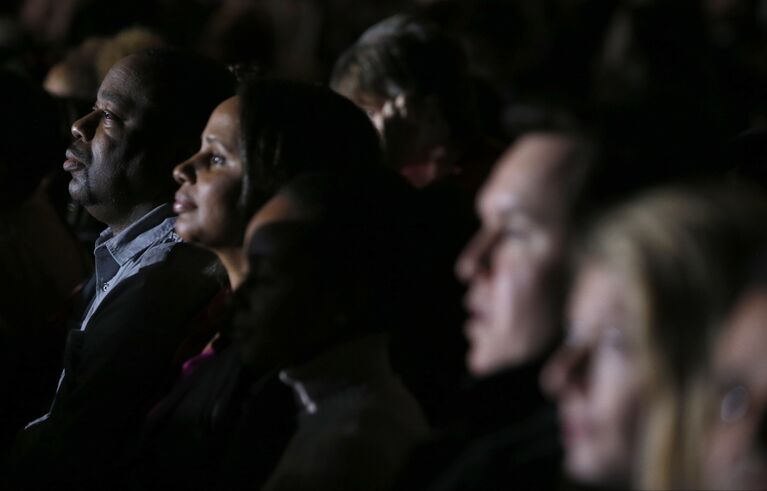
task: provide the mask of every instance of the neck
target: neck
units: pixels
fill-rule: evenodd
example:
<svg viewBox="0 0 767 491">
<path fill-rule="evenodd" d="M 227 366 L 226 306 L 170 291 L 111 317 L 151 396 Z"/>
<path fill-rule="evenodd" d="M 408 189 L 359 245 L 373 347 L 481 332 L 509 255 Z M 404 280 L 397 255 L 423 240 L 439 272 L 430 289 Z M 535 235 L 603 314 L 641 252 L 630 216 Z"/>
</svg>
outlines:
<svg viewBox="0 0 767 491">
<path fill-rule="evenodd" d="M 213 251 L 218 257 L 225 269 L 226 269 L 232 291 L 236 290 L 243 282 L 248 272 L 248 263 L 242 247 L 227 247 L 229 248 L 216 249 Z"/>
<path fill-rule="evenodd" d="M 163 202 L 146 202 L 135 205 L 125 212 L 118 212 L 115 210 L 106 211 L 97 207 L 86 207 L 86 209 L 93 217 L 109 226 L 113 234 L 116 235 L 148 213 L 155 208 L 161 205 Z"/>
</svg>

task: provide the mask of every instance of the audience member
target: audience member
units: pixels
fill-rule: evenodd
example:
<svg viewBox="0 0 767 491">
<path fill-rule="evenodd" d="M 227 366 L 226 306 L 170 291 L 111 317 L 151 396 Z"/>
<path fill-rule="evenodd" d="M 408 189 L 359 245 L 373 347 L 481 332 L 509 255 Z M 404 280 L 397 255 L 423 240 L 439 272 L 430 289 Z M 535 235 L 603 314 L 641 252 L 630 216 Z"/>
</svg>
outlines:
<svg viewBox="0 0 767 491">
<path fill-rule="evenodd" d="M 241 82 L 237 95 L 221 103 L 212 114 L 203 134 L 200 150 L 175 168 L 174 177 L 180 185 L 174 206 L 179 215 L 175 228 L 180 236 L 214 252 L 227 270 L 231 288 L 236 291 L 249 271 L 244 246 L 246 226 L 253 215 L 283 184 L 300 174 L 322 171 L 339 175 L 378 165 L 380 150 L 375 130 L 364 114 L 349 101 L 326 88 L 275 80 L 248 79 Z M 267 362 L 258 368 L 243 369 L 237 343 L 232 340 L 224 312 L 218 312 L 216 340 L 199 356 L 187 362 L 184 376 L 153 411 L 146 425 L 137 486 L 178 483 L 182 473 L 185 488 L 206 488 L 226 477 L 229 489 L 261 482 L 267 477 L 292 429 L 292 416 L 283 409 L 282 396 L 283 386 L 277 381 L 273 368 Z M 272 209 L 258 215 L 285 220 L 284 210 Z M 251 443 L 259 440 L 259 463 L 253 465 Z"/>
<path fill-rule="evenodd" d="M 745 287 L 727 321 L 714 353 L 712 381 L 714 391 L 709 416 L 712 422 L 710 439 L 706 445 L 703 487 L 709 489 L 727 489 L 754 490 L 767 488 L 767 456 L 765 452 L 765 404 L 767 392 L 767 384 L 764 352 L 767 347 L 767 306 L 765 266 L 763 257 Z"/>
<path fill-rule="evenodd" d="M 401 172 L 414 186 L 419 187 L 460 174 L 460 184 L 474 190 L 481 181 L 494 153 L 486 148 L 479 132 L 473 89 L 465 55 L 457 42 L 435 26 L 404 16 L 395 16 L 371 27 L 336 62 L 330 85 L 366 111 L 381 135 L 385 150 L 385 159 L 388 166 Z"/>
<path fill-rule="evenodd" d="M 552 486 L 557 478 L 556 472 L 548 472 L 544 481 L 535 482 L 533 468 L 556 469 L 559 451 L 555 412 L 538 387 L 538 372 L 559 338 L 560 325 L 558 315 L 564 288 L 564 257 L 573 214 L 587 174 L 592 171 L 596 160 L 596 147 L 584 137 L 562 132 L 538 132 L 523 136 L 501 158 L 477 197 L 477 208 L 482 225 L 459 258 L 456 268 L 458 276 L 469 285 L 464 302 L 470 316 L 463 329 L 470 345 L 465 362 L 473 379 L 452 405 L 452 432 L 420 450 L 406 472 L 402 485 L 414 489 L 479 489 L 502 487 L 512 482 Z M 508 458 L 519 463 L 519 467 L 499 464 Z M 528 451 L 533 443 L 538 447 L 533 453 Z"/>
<path fill-rule="evenodd" d="M 574 480 L 619 489 L 696 489 L 702 485 L 698 478 L 707 385 L 707 358 L 713 338 L 736 293 L 746 261 L 766 239 L 762 225 L 767 212 L 763 197 L 746 189 L 673 188 L 653 191 L 624 205 L 600 220 L 581 245 L 568 314 L 567 339 L 544 371 L 543 384 L 558 400 L 566 450 L 565 469 Z"/>
<path fill-rule="evenodd" d="M 165 44 L 158 36 L 145 29 L 133 28 L 122 31 L 111 37 L 90 37 L 69 52 L 64 59 L 53 65 L 45 76 L 43 87 L 58 103 L 61 114 L 61 130 L 65 138 L 69 138 L 72 123 L 85 113 L 90 112 L 101 83 L 111 67 L 122 58 L 139 51 L 153 47 L 161 47 Z M 60 205 L 62 215 L 66 207 L 66 219 L 83 245 L 89 248 L 101 230 L 101 224 L 85 211 L 82 205 L 74 202 L 67 196 L 63 197 L 66 205 Z M 64 194 L 67 182 L 62 179 L 54 179 L 52 184 L 57 192 L 60 188 Z"/>
<path fill-rule="evenodd" d="M 407 319 L 411 297 L 403 294 L 408 268 L 408 241 L 397 234 L 406 220 L 399 202 L 407 193 L 406 183 L 378 171 L 346 178 L 311 175 L 290 185 L 264 206 L 253 221 L 263 221 L 261 214 L 272 216 L 274 208 L 294 217 L 290 220 L 262 225 L 254 234 L 249 248 L 251 269 L 235 324 L 242 334 L 244 352 L 249 363 L 279 368 L 279 378 L 293 389 L 299 408 L 298 428 L 263 490 L 315 489 L 320 490 L 356 489 L 389 490 L 411 449 L 426 436 L 427 423 L 414 398 L 395 376 L 388 358 L 386 331 Z"/>
<path fill-rule="evenodd" d="M 0 144 L 0 269 L 6 274 L 0 302 L 0 387 L 6 396 L 0 413 L 0 483 L 10 489 L 254 489 L 330 488 L 447 490 L 578 487 L 693 488 L 760 488 L 765 481 L 760 376 L 763 264 L 749 262 L 763 241 L 767 107 L 767 13 L 765 0 L 417 1 L 289 0 L 8 0 L 0 8 L 0 97 L 8 114 Z M 73 134 L 63 169 L 55 163 Z M 165 47 L 167 42 L 217 60 Z M 667 180 L 684 186 L 656 189 Z"/>
<path fill-rule="evenodd" d="M 331 86 L 366 111 L 378 129 L 383 142 L 385 163 L 402 174 L 414 186 L 422 189 L 419 208 L 423 249 L 429 251 L 420 265 L 424 279 L 429 278 L 430 286 L 419 294 L 424 305 L 432 305 L 429 316 L 418 321 L 418 327 L 393 336 L 394 361 L 409 387 L 418 396 L 433 423 L 441 426 L 445 422 L 447 406 L 444 401 L 451 398 L 465 373 L 465 368 L 460 361 L 466 348 L 460 329 L 465 316 L 459 307 L 463 289 L 450 272 L 458 254 L 477 226 L 472 207 L 476 191 L 502 148 L 481 133 L 476 108 L 474 86 L 466 57 L 459 42 L 435 26 L 407 15 L 398 15 L 385 20 L 368 29 L 337 61 L 331 79 Z M 443 341 L 438 345 L 432 343 L 436 336 Z"/>
<path fill-rule="evenodd" d="M 174 188 L 169 169 L 191 151 L 212 108 L 232 90 L 228 74 L 223 68 L 192 55 L 172 50 L 152 50 L 130 56 L 117 63 L 102 82 L 94 109 L 72 125 L 74 139 L 63 167 L 73 176 L 69 184 L 70 195 L 100 221 L 108 225 L 95 244 L 95 272 L 81 293 L 81 308 L 72 313 L 63 373 L 50 412 L 27 426 L 16 449 L 18 457 L 11 467 L 20 478 L 19 487 L 35 488 L 57 485 L 104 488 L 114 479 L 111 472 L 122 449 L 134 438 L 147 411 L 169 382 L 180 345 L 187 335 L 185 326 L 216 290 L 219 282 L 211 272 L 217 263 L 210 253 L 183 244 L 173 229 L 175 219 L 169 202 Z"/>
</svg>

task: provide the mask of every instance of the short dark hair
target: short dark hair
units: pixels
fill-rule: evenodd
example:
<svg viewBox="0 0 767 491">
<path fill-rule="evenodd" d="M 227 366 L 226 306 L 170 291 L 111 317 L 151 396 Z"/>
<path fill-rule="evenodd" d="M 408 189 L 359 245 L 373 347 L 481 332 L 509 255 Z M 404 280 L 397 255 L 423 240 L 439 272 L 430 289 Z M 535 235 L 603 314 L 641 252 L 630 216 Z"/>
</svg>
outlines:
<svg viewBox="0 0 767 491">
<path fill-rule="evenodd" d="M 192 149 L 197 148 L 201 134 L 213 110 L 224 100 L 234 95 L 234 78 L 224 65 L 194 53 L 170 47 L 158 47 L 140 51 L 133 56 L 140 58 L 143 67 L 147 69 L 152 84 L 147 88 L 155 105 L 156 118 L 164 123 L 171 123 L 163 126 L 163 138 L 172 138 L 179 147 L 179 152 L 188 152 L 190 145 Z M 179 155 L 179 160 L 174 165 L 186 158 L 189 154 Z"/>
<path fill-rule="evenodd" d="M 469 70 L 468 60 L 460 43 L 435 25 L 407 16 L 395 16 L 373 26 L 364 33 L 357 43 L 344 52 L 335 64 L 331 77 L 331 86 L 341 92 L 371 94 L 390 99 L 402 94 L 408 94 L 420 97 L 435 97 L 451 130 L 452 138 L 461 141 L 473 138 L 478 131 L 478 126 L 472 79 Z"/>
<path fill-rule="evenodd" d="M 398 173 L 382 167 L 357 170 L 343 175 L 328 172 L 303 174 L 281 188 L 278 194 L 287 198 L 298 211 L 299 220 L 282 222 L 282 229 L 304 229 L 301 242 L 296 245 L 321 260 L 316 262 L 314 272 L 327 290 L 351 293 L 355 296 L 353 317 L 348 335 L 358 335 L 373 331 L 391 330 L 401 325 L 419 297 L 415 293 L 419 257 L 416 253 L 416 221 L 412 219 L 415 202 L 415 192 Z"/>
<path fill-rule="evenodd" d="M 138 62 L 137 71 L 143 82 L 142 88 L 151 103 L 142 130 L 146 137 L 144 144 L 158 152 L 143 170 L 146 185 L 158 187 L 157 191 L 167 198 L 177 189 L 177 184 L 171 176 L 174 167 L 196 152 L 199 147 L 201 135 L 211 114 L 219 103 L 234 95 L 234 77 L 223 65 L 196 54 L 171 47 L 157 47 L 143 50 L 128 56 Z"/>
<path fill-rule="evenodd" d="M 287 81 L 251 78 L 243 81 L 238 90 L 240 102 L 241 152 L 244 158 L 241 205 L 246 213 L 252 213 L 291 179 L 303 173 L 326 171 L 339 174 L 380 164 L 380 146 L 378 134 L 365 114 L 350 101 L 325 87 Z"/>
</svg>

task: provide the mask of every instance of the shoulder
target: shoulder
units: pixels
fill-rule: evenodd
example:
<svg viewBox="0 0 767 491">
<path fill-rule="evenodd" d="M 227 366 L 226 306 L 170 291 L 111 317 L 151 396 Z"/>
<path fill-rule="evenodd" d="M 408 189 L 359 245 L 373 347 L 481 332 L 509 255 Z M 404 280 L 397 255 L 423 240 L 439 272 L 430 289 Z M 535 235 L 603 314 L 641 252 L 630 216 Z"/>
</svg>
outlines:
<svg viewBox="0 0 767 491">
<path fill-rule="evenodd" d="M 122 316 L 127 314 L 126 318 L 142 319 L 146 316 L 159 319 L 171 316 L 182 316 L 189 315 L 204 307 L 226 282 L 226 276 L 221 274 L 221 267 L 215 255 L 203 249 L 184 243 L 177 243 L 168 248 L 162 260 L 143 265 L 133 274 L 120 281 L 103 301 L 88 325 L 92 324 L 97 320 L 102 321 L 114 315 Z"/>
<path fill-rule="evenodd" d="M 207 250 L 184 242 L 164 243 L 155 247 L 153 251 L 146 251 L 154 257 L 147 258 L 146 265 L 138 271 L 136 281 L 142 283 L 148 283 L 161 282 L 167 279 L 173 279 L 178 280 L 185 279 L 196 283 L 201 281 L 214 283 L 220 288 L 226 281 L 225 271 L 215 255 Z"/>
</svg>

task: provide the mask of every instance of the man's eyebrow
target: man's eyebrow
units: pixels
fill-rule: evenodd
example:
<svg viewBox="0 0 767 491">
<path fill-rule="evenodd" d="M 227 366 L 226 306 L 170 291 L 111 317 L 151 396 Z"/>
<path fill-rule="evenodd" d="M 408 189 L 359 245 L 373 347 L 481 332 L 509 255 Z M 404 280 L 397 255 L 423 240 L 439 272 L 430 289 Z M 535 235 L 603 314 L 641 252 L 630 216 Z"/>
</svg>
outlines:
<svg viewBox="0 0 767 491">
<path fill-rule="evenodd" d="M 98 95 L 98 99 L 117 105 L 121 109 L 125 110 L 130 108 L 134 105 L 131 99 L 122 95 L 112 92 L 100 92 Z"/>
</svg>

